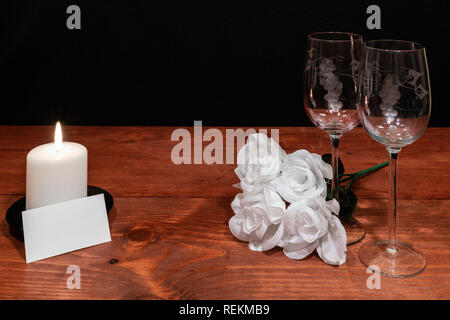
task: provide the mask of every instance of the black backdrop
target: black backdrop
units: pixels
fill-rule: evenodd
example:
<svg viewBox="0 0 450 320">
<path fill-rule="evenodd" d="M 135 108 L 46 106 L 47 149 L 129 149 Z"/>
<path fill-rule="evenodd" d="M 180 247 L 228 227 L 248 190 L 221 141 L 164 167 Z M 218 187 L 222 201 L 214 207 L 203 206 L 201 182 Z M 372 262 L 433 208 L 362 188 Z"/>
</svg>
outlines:
<svg viewBox="0 0 450 320">
<path fill-rule="evenodd" d="M 64 0 L 44 1 L 2 0 L 0 6 L 1 21 L 0 56 L 0 124 L 52 124 L 59 119 L 66 124 L 97 125 L 107 124 L 122 125 L 192 125 L 194 120 L 203 120 L 203 125 L 252 126 L 311 125 L 303 109 L 301 83 L 307 33 L 318 31 L 349 31 L 362 34 L 365 39 L 390 38 L 418 41 L 427 46 L 433 97 L 432 126 L 448 126 L 450 57 L 449 47 L 450 35 L 450 2 L 445 0 L 409 1 L 329 1 L 318 0 L 285 2 L 176 1 L 92 1 Z M 366 8 L 371 4 L 380 5 L 382 12 L 382 30 L 368 30 L 366 26 Z M 66 26 L 66 9 L 72 3 L 81 7 L 81 30 L 68 30 Z"/>
</svg>

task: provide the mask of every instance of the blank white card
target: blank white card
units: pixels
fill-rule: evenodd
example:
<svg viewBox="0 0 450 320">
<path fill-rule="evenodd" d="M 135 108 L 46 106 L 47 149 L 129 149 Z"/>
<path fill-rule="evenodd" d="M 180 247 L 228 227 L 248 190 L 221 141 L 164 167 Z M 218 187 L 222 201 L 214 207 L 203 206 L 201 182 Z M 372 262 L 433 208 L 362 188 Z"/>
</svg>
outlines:
<svg viewBox="0 0 450 320">
<path fill-rule="evenodd" d="M 103 193 L 98 195 L 67 201 L 22 212 L 23 226 L 26 257 L 26 262 L 28 263 L 69 252 L 103 243 L 111 241 L 110 233 L 104 197 Z"/>
</svg>

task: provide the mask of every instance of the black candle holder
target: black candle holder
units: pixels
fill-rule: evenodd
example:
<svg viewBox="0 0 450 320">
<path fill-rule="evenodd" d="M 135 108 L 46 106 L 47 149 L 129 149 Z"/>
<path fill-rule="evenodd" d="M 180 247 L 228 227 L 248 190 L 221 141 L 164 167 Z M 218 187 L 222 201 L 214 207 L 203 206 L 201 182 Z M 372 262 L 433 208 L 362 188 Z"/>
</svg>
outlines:
<svg viewBox="0 0 450 320">
<path fill-rule="evenodd" d="M 6 220 L 9 225 L 9 230 L 12 236 L 18 240 L 23 241 L 23 232 L 22 211 L 25 211 L 26 205 L 25 206 L 26 201 L 24 196 L 11 205 L 8 209 L 6 213 Z M 88 186 L 87 195 L 90 196 L 101 194 L 104 194 L 106 208 L 108 215 L 113 206 L 114 202 L 112 195 L 107 191 L 98 187 L 92 186 Z"/>
</svg>

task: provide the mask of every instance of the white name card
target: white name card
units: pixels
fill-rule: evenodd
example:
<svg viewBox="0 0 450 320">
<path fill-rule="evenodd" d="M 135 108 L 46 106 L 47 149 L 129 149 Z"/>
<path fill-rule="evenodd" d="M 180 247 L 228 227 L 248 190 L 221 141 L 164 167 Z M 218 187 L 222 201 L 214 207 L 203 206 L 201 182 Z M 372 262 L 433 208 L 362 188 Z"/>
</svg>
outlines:
<svg viewBox="0 0 450 320">
<path fill-rule="evenodd" d="M 84 248 L 111 241 L 110 233 L 104 197 L 103 193 L 98 195 L 67 201 L 22 212 L 24 238 L 26 257 L 26 262 L 28 263 Z"/>
</svg>

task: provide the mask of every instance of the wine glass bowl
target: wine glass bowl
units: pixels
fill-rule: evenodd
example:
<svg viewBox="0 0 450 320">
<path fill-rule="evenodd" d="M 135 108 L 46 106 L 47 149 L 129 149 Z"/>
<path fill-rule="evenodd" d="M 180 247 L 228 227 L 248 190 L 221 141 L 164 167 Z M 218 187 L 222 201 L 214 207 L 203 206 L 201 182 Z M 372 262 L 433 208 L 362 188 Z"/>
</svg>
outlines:
<svg viewBox="0 0 450 320">
<path fill-rule="evenodd" d="M 400 148 L 413 142 L 421 136 L 427 127 L 431 109 L 431 100 L 428 70 L 425 52 L 425 48 L 418 43 L 398 40 L 376 40 L 366 42 L 365 72 L 362 80 L 364 85 L 363 102 L 357 106 L 361 123 L 372 138 L 385 145 L 394 148 Z"/>
<path fill-rule="evenodd" d="M 360 102 L 357 109 L 362 125 L 372 138 L 386 146 L 390 158 L 389 173 L 388 230 L 388 240 L 373 241 L 360 246 L 359 257 L 363 264 L 386 276 L 395 277 L 406 277 L 418 274 L 425 268 L 426 262 L 424 256 L 414 250 L 410 245 L 398 241 L 396 233 L 397 199 L 397 166 L 398 156 L 401 148 L 416 141 L 423 133 L 427 127 L 431 111 L 431 97 L 429 76 L 425 49 L 420 43 L 397 40 L 376 40 L 366 42 L 364 63 L 361 74 L 360 89 Z"/>
<path fill-rule="evenodd" d="M 358 98 L 357 86 L 360 63 L 362 56 L 362 37 L 356 34 L 341 32 L 319 32 L 308 35 L 308 50 L 305 71 L 305 99 L 304 103 L 307 115 L 316 126 L 332 134 L 340 135 L 354 128 L 360 123 L 356 110 Z"/>
</svg>

